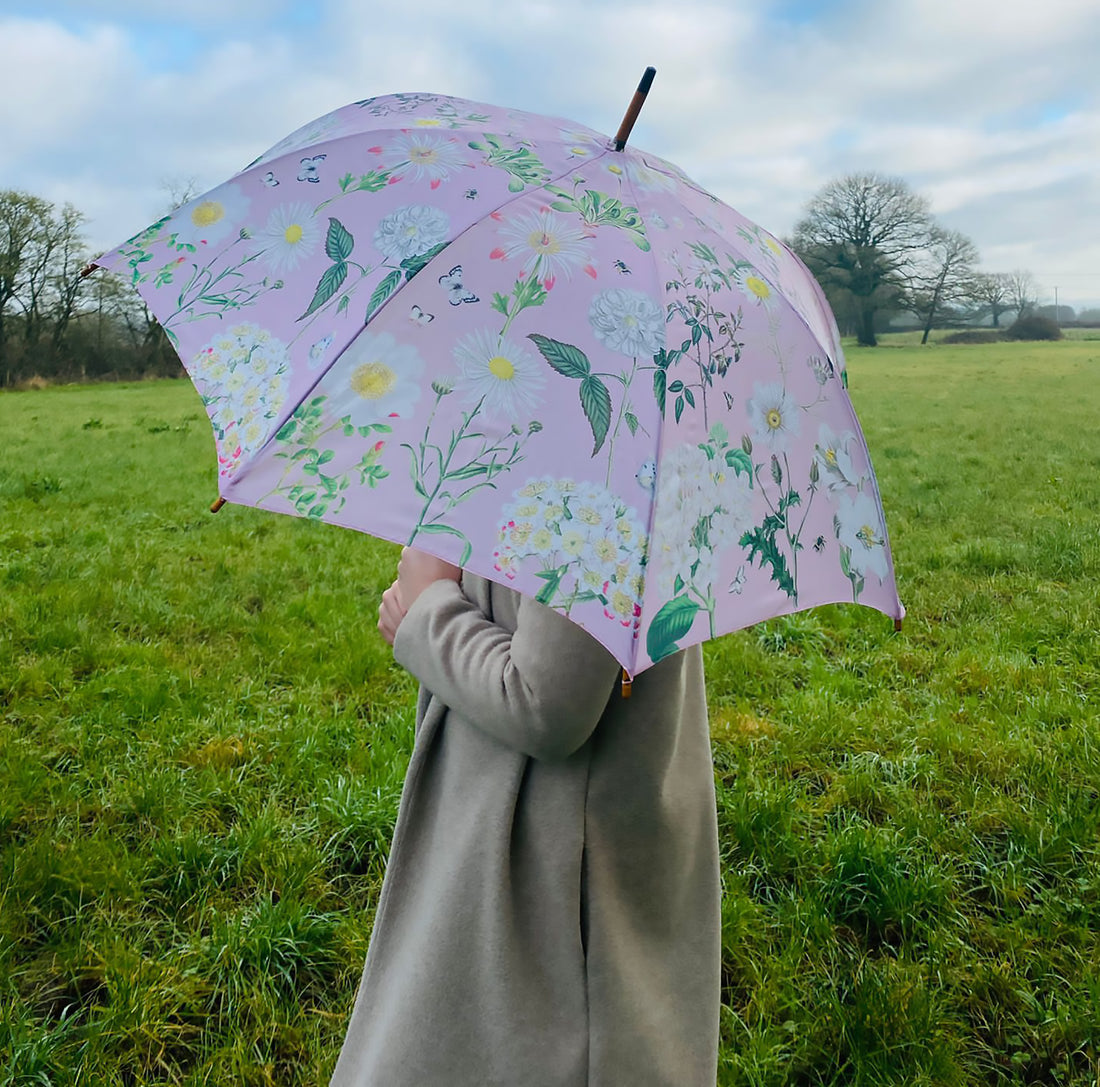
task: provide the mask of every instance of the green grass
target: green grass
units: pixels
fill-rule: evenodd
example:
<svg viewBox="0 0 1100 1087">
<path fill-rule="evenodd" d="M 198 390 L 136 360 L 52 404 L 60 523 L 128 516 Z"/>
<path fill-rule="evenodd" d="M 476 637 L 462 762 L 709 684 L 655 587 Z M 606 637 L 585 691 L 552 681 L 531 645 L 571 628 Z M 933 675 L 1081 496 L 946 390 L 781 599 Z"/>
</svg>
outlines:
<svg viewBox="0 0 1100 1087">
<path fill-rule="evenodd" d="M 350 532 L 236 507 L 208 515 L 214 484 L 209 429 L 188 383 L 52 389 L 0 396 L 0 858 L 0 1084 L 326 1084 L 362 965 L 411 737 L 414 688 L 374 629 L 378 596 L 391 578 L 396 548 Z M 868 437 L 884 498 L 907 619 L 900 636 L 879 613 L 848 606 L 803 613 L 716 641 L 706 648 L 725 881 L 721 1085 L 1096 1084 L 1100 1050 L 1100 611 L 1099 344 L 1084 339 L 1045 345 L 1015 344 L 849 351 L 850 390 Z"/>
<path fill-rule="evenodd" d="M 910 330 L 902 332 L 891 332 L 880 334 L 878 338 L 880 347 L 910 347 L 921 346 L 922 330 Z M 1063 335 L 1066 340 L 1081 341 L 1100 341 L 1100 328 L 1063 328 Z M 946 337 L 951 335 L 960 329 L 935 329 L 929 334 L 929 343 L 925 347 L 938 347 Z M 853 336 L 845 339 L 845 350 L 855 347 L 856 342 Z M 1006 330 L 1012 323 L 1012 318 L 1002 319 L 1000 331 Z M 987 326 L 983 326 L 983 331 L 993 331 Z"/>
</svg>

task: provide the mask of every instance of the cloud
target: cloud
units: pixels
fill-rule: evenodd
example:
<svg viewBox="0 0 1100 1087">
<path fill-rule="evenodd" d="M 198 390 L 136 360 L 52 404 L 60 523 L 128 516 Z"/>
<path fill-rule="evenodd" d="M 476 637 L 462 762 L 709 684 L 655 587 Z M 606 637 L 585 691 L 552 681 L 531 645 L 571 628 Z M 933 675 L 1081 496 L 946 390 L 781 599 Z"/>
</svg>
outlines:
<svg viewBox="0 0 1100 1087">
<path fill-rule="evenodd" d="M 4 62 L 0 67 L 0 122 L 6 155 L 14 164 L 86 131 L 86 127 L 113 106 L 113 81 L 101 77 L 124 62 L 127 48 L 124 36 L 114 28 L 103 26 L 81 36 L 53 23 L 20 19 L 0 19 L 0 39 L 6 43 Z"/>
</svg>

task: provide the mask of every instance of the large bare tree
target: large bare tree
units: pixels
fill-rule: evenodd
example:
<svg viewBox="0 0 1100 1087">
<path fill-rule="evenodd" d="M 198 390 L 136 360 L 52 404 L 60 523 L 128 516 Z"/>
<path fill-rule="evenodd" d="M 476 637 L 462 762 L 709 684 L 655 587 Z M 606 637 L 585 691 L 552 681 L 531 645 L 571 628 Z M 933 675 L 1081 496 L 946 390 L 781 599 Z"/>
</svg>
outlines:
<svg viewBox="0 0 1100 1087">
<path fill-rule="evenodd" d="M 978 273 L 973 278 L 970 285 L 970 300 L 979 310 L 990 313 L 993 328 L 998 328 L 1000 315 L 1012 308 L 1011 277 L 1008 273 Z"/>
<path fill-rule="evenodd" d="M 855 310 L 859 343 L 870 346 L 876 345 L 875 316 L 878 311 L 901 303 L 914 270 L 914 260 L 929 244 L 932 222 L 927 199 L 913 192 L 903 180 L 870 173 L 849 175 L 829 183 L 812 198 L 794 232 L 793 245 L 832 299 L 850 303 Z"/>
<path fill-rule="evenodd" d="M 979 258 L 978 250 L 972 241 L 961 232 L 932 227 L 928 243 L 910 279 L 910 308 L 920 316 L 924 322 L 922 344 L 927 342 L 936 317 L 947 306 L 964 301 L 972 292 L 974 267 Z"/>
<path fill-rule="evenodd" d="M 1024 270 L 1017 269 L 1008 274 L 1010 308 L 1016 311 L 1017 319 L 1023 317 L 1036 305 L 1038 298 L 1038 291 L 1032 275 Z"/>
</svg>

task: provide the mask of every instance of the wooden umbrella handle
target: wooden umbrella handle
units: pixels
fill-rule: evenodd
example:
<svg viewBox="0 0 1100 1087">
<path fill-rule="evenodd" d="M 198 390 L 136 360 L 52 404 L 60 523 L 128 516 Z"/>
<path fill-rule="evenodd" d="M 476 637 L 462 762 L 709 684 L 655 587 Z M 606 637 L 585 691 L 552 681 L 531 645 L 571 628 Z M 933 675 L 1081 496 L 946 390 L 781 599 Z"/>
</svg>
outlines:
<svg viewBox="0 0 1100 1087">
<path fill-rule="evenodd" d="M 653 81 L 656 71 L 655 67 L 649 66 L 645 70 L 637 89 L 632 99 L 618 131 L 614 139 L 614 149 L 620 152 L 624 150 L 628 138 L 637 119 Z"/>
<path fill-rule="evenodd" d="M 621 696 L 624 700 L 630 698 L 632 693 L 632 678 L 624 667 L 621 673 Z"/>
</svg>

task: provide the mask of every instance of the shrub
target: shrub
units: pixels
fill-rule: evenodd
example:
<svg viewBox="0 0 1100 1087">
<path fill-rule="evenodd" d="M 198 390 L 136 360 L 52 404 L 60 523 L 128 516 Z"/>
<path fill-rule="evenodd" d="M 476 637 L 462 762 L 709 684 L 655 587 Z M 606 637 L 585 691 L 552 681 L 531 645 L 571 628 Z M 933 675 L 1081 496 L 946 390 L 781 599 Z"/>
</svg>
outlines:
<svg viewBox="0 0 1100 1087">
<path fill-rule="evenodd" d="M 1003 341 L 1006 337 L 1002 331 L 972 329 L 953 333 L 942 338 L 941 343 L 946 344 L 979 344 Z"/>
<path fill-rule="evenodd" d="M 1030 314 L 1017 319 L 1014 323 L 1006 332 L 1006 337 L 1015 340 L 1057 340 L 1063 337 L 1062 329 L 1052 320 L 1046 317 Z"/>
</svg>

